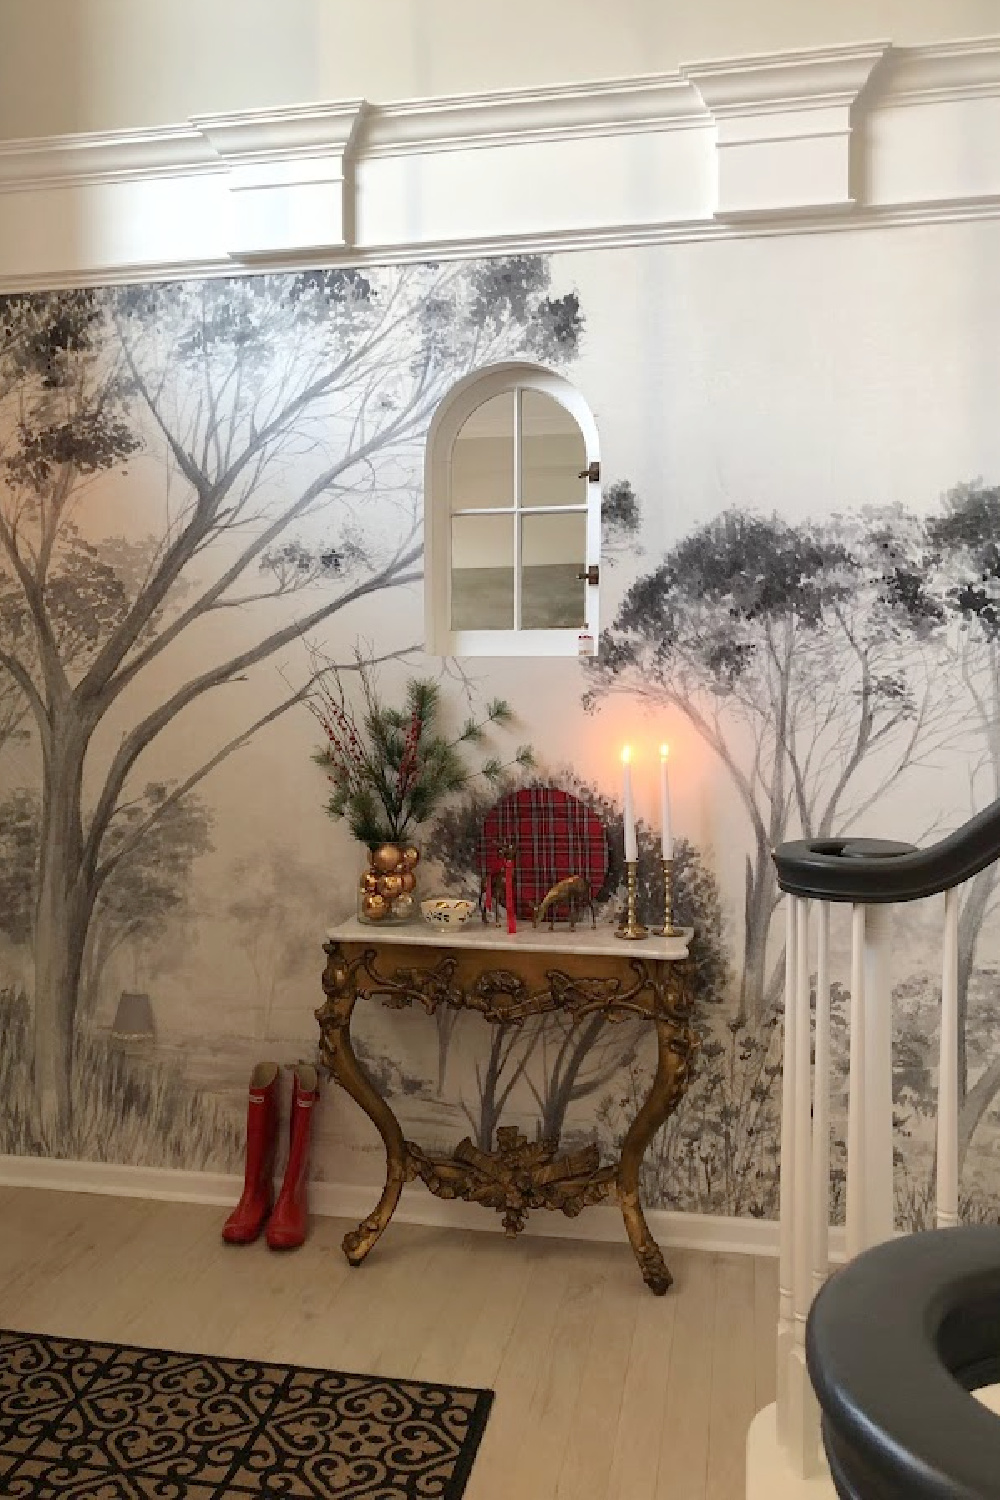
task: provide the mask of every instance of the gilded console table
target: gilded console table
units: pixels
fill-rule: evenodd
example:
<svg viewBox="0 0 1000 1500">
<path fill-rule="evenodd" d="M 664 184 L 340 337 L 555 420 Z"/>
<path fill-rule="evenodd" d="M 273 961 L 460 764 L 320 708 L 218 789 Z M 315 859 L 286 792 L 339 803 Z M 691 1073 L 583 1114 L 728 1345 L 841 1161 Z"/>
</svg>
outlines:
<svg viewBox="0 0 1000 1500">
<path fill-rule="evenodd" d="M 631 1245 L 646 1283 L 657 1296 L 666 1292 L 673 1279 L 646 1222 L 639 1199 L 640 1165 L 651 1138 L 675 1109 L 686 1088 L 697 1043 L 692 1021 L 691 967 L 687 961 L 690 933 L 638 942 L 617 940 L 612 928 L 507 932 L 477 922 L 447 932 L 417 925 L 381 928 L 362 924 L 355 918 L 332 930 L 324 947 L 328 958 L 322 980 L 327 1000 L 318 1011 L 321 1062 L 375 1124 L 386 1146 L 386 1183 L 376 1208 L 342 1242 L 349 1263 L 359 1266 L 388 1225 L 405 1182 L 419 1177 L 438 1196 L 478 1202 L 503 1213 L 506 1233 L 519 1233 L 528 1210 L 543 1207 L 574 1216 L 586 1205 L 617 1198 Z M 658 1060 L 650 1091 L 627 1132 L 618 1163 L 602 1165 L 596 1144 L 572 1153 L 560 1153 L 556 1142 L 529 1142 L 513 1128 L 499 1128 L 497 1150 L 486 1154 L 465 1138 L 450 1157 L 433 1157 L 405 1138 L 400 1123 L 357 1059 L 349 1033 L 356 1002 L 375 996 L 396 1009 L 419 1003 L 431 1015 L 440 1006 L 474 1011 L 489 1022 L 512 1026 L 557 1010 L 576 1020 L 600 1012 L 612 1022 L 630 1015 L 648 1019 L 657 1030 Z"/>
</svg>

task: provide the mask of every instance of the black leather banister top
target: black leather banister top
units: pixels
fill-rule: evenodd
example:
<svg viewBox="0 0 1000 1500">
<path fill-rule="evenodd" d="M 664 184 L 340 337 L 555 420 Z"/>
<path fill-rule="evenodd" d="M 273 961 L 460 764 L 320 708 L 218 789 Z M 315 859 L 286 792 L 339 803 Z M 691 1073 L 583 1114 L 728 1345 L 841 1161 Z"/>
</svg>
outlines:
<svg viewBox="0 0 1000 1500">
<path fill-rule="evenodd" d="M 966 1393 L 973 1388 L 1000 1382 L 1000 1227 L 979 1225 L 907 1236 L 865 1252 L 832 1277 L 815 1300 L 807 1330 L 807 1363 L 823 1414 L 823 1436 L 834 1482 L 842 1500 L 1000 1500 L 1000 1418 Z"/>
<path fill-rule="evenodd" d="M 828 901 L 845 901 L 869 904 L 909 901 L 932 895 L 963 883 L 1000 857 L 1000 799 L 946 837 L 924 849 L 908 844 L 861 838 L 802 840 L 785 843 L 772 853 L 781 889 L 791 894 Z"/>
</svg>

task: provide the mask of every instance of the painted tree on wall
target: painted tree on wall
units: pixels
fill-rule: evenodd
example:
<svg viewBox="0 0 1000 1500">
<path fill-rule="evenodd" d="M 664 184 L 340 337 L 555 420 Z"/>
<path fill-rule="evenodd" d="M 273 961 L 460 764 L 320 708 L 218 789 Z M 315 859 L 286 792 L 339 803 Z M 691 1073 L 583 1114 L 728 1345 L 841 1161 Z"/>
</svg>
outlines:
<svg viewBox="0 0 1000 1500">
<path fill-rule="evenodd" d="M 160 816 L 155 816 L 159 804 L 170 798 L 170 787 L 154 782 L 116 818 L 107 842 L 111 851 L 129 837 L 135 828 L 148 821 L 148 831 L 140 841 L 132 843 L 131 852 L 119 862 L 99 893 L 87 933 L 81 978 L 80 1015 L 92 1017 L 97 1008 L 108 973 L 115 959 L 129 949 L 136 961 L 140 952 L 152 953 L 168 929 L 193 914 L 192 874 L 196 861 L 213 849 L 211 835 L 212 817 L 204 801 L 194 792 L 179 800 L 173 800 Z"/>
<path fill-rule="evenodd" d="M 190 911 L 192 870 L 196 860 L 211 849 L 209 809 L 193 792 L 151 821 L 148 835 L 118 864 L 99 892 L 88 928 L 81 975 L 79 1006 L 81 1016 L 93 1016 L 109 966 L 125 947 L 156 944 L 169 923 Z M 41 812 L 40 800 L 32 791 L 21 788 L 0 802 L 0 931 L 18 946 L 29 943 L 33 935 L 37 899 Z M 155 782 L 123 810 L 109 838 L 113 847 L 170 795 L 168 787 Z"/>
<path fill-rule="evenodd" d="M 824 524 L 797 525 L 740 511 L 727 511 L 679 542 L 654 570 L 632 585 L 602 643 L 584 705 L 592 709 L 616 691 L 680 710 L 724 766 L 752 828 L 745 864 L 743 961 L 738 1012 L 755 1022 L 764 1015 L 780 989 L 780 961 L 768 970 L 768 938 L 778 892 L 770 851 L 796 827 L 807 837 L 824 837 L 858 820 L 917 757 L 947 734 L 947 707 L 931 663 L 919 649 L 925 626 L 906 598 L 886 590 L 886 573 L 914 543 L 904 516 L 836 518 Z"/>
<path fill-rule="evenodd" d="M 238 929 L 238 960 L 246 964 L 252 977 L 252 995 L 258 1019 L 257 1034 L 263 1040 L 271 1037 L 274 1012 L 281 984 L 302 964 L 303 955 L 310 956 L 323 905 L 323 893 L 317 893 L 313 870 L 297 855 L 294 846 L 279 846 L 269 849 L 265 855 L 235 861 L 225 882 L 224 912 Z"/>
<path fill-rule="evenodd" d="M 35 914 L 34 1080 L 42 1139 L 55 1151 L 67 1138 L 74 1031 L 89 927 L 102 892 L 118 867 L 149 837 L 153 828 L 232 752 L 304 695 L 297 686 L 186 771 L 146 818 L 122 831 L 143 757 L 175 721 L 359 599 L 420 579 L 420 517 L 414 502 L 417 451 L 433 409 L 451 383 L 469 370 L 515 354 L 557 363 L 574 355 L 582 323 L 576 295 L 551 296 L 546 261 L 522 257 L 468 265 L 410 267 L 364 275 L 350 270 L 12 297 L 0 301 L 0 685 L 28 707 L 38 748 L 41 803 Z M 108 535 L 100 507 L 107 480 L 143 468 L 129 537 Z M 204 655 L 150 707 L 149 675 L 176 662 L 183 641 Z M 210 627 L 235 617 L 239 619 L 220 648 Z M 101 730 L 112 725 L 119 736 L 111 753 L 100 752 Z"/>
<path fill-rule="evenodd" d="M 945 498 L 942 513 L 927 522 L 928 557 L 922 581 L 931 603 L 949 625 L 939 633 L 939 644 L 949 679 L 961 685 L 967 721 L 978 741 L 978 757 L 971 762 L 968 775 L 970 800 L 974 809 L 1000 797 L 1000 520 L 1000 488 L 977 483 L 956 486 Z M 963 1163 L 975 1133 L 1000 1090 L 1000 1057 L 993 1051 L 976 1060 L 986 1063 L 975 1084 L 969 1088 L 969 997 L 978 944 L 987 918 L 996 905 L 998 867 L 992 864 L 970 881 L 963 894 L 959 920 L 959 1149 Z"/>
</svg>

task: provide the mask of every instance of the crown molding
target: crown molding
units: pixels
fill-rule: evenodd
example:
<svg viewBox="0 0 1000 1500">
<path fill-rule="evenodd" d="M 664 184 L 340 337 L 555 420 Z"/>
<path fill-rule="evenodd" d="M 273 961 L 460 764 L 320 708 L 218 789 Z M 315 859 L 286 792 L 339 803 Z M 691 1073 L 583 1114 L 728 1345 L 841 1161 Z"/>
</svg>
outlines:
<svg viewBox="0 0 1000 1500">
<path fill-rule="evenodd" d="M 355 195 L 351 160 L 366 107 L 362 98 L 331 103 L 191 117 L 193 126 L 205 139 L 227 169 L 229 196 L 229 253 L 234 259 L 277 258 L 310 247 L 314 252 L 353 244 Z"/>
<path fill-rule="evenodd" d="M 890 41 L 878 41 L 857 45 L 753 55 L 738 58 L 687 64 L 680 71 L 697 89 L 715 120 L 785 111 L 852 105 L 876 68 L 891 49 Z"/>
<path fill-rule="evenodd" d="M 165 175 L 191 175 L 222 170 L 220 160 L 202 133 L 190 123 L 140 131 L 115 131 L 103 133 L 83 133 L 0 141 L 0 192 L 76 185 L 83 186 L 124 179 L 138 180 Z"/>
<path fill-rule="evenodd" d="M 398 101 L 371 108 L 365 128 L 363 152 L 368 157 L 519 143 L 524 141 L 695 127 L 710 124 L 710 117 L 696 91 L 680 73 L 650 75 L 587 84 Z"/>
<path fill-rule="evenodd" d="M 343 157 L 350 151 L 356 140 L 366 101 L 358 98 L 334 102 L 305 104 L 289 107 L 192 116 L 190 123 L 225 164 L 232 168 L 327 155 Z"/>
<path fill-rule="evenodd" d="M 796 213 L 821 209 L 847 209 L 854 205 L 852 134 L 854 106 L 891 48 L 888 41 L 858 45 L 754 56 L 688 65 L 681 70 L 697 89 L 717 125 L 717 217 L 736 217 L 779 211 Z"/>
<path fill-rule="evenodd" d="M 369 104 L 360 99 L 207 115 L 164 128 L 0 142 L 0 190 L 19 199 L 0 214 L 0 286 L 39 287 L 231 271 L 234 265 L 372 264 L 428 258 L 692 241 L 734 234 L 804 233 L 995 218 L 1000 179 L 1000 36 L 901 49 L 883 41 L 692 63 L 677 72 L 577 84 Z"/>
<path fill-rule="evenodd" d="M 876 103 L 892 107 L 1000 96 L 1000 37 L 974 39 L 965 39 L 911 48 L 894 48 L 887 61 L 884 79 L 884 91 Z"/>
</svg>

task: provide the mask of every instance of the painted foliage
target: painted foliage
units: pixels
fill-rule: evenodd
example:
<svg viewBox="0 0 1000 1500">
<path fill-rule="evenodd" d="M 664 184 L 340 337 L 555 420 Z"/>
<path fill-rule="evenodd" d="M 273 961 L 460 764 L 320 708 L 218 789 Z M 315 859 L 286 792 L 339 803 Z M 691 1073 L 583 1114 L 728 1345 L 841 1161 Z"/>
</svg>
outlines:
<svg viewBox="0 0 1000 1500">
<path fill-rule="evenodd" d="M 732 810 L 723 842 L 693 816 L 678 849 L 678 916 L 695 925 L 703 1046 L 691 1094 L 648 1154 L 646 1192 L 653 1205 L 764 1216 L 776 1213 L 782 952 L 770 847 L 787 837 L 865 828 L 902 806 L 914 838 L 1000 792 L 999 488 L 959 484 L 938 504 L 853 504 L 807 520 L 731 500 L 671 535 L 664 496 L 634 475 L 611 473 L 604 497 L 607 626 L 594 664 L 432 663 L 420 657 L 424 438 L 435 407 L 456 379 L 505 358 L 533 358 L 585 383 L 615 348 L 608 320 L 592 317 L 574 265 L 595 285 L 597 263 L 517 257 L 481 262 L 277 275 L 6 297 L 0 311 L 0 1150 L 230 1170 L 239 1164 L 241 1095 L 255 1058 L 312 1055 L 320 939 L 331 918 L 350 909 L 358 858 L 345 831 L 326 822 L 307 696 L 335 663 L 348 683 L 357 652 L 389 683 L 435 673 L 456 723 L 498 691 L 510 702 L 539 765 L 521 776 L 560 783 L 592 803 L 606 822 L 613 859 L 601 915 L 612 915 L 622 866 L 612 757 L 586 749 L 609 740 L 619 710 L 676 726 L 699 757 L 714 801 Z M 360 1019 L 360 1048 L 413 1134 L 433 1148 L 469 1133 L 486 1148 L 501 1121 L 611 1149 L 628 1127 L 652 1065 L 642 1026 L 565 1028 L 558 1018 L 507 1034 L 445 1011 L 434 1020 L 371 1010 Z M 1000 1187 L 989 1167 L 1000 1085 L 991 920 L 997 889 L 992 869 L 969 885 L 961 917 L 962 1135 L 967 1213 L 993 1213 Z M 899 1211 L 915 1224 L 926 1214 L 932 1154 L 937 951 L 916 908 L 902 915 L 896 1049 Z M 454 891 L 474 883 L 476 828 L 490 800 L 486 788 L 449 806 L 423 836 L 433 880 Z M 327 1178 L 377 1179 L 376 1145 L 365 1123 L 332 1106 L 316 1165 Z M 836 990 L 835 1130 L 843 1137 L 846 990 Z M 655 829 L 640 827 L 640 877 L 650 913 L 658 902 Z M 610 450 L 627 414 L 608 400 L 597 417 Z M 951 772 L 947 797 L 926 794 L 941 769 Z M 129 1006 L 149 1024 L 126 1035 Z"/>
</svg>

